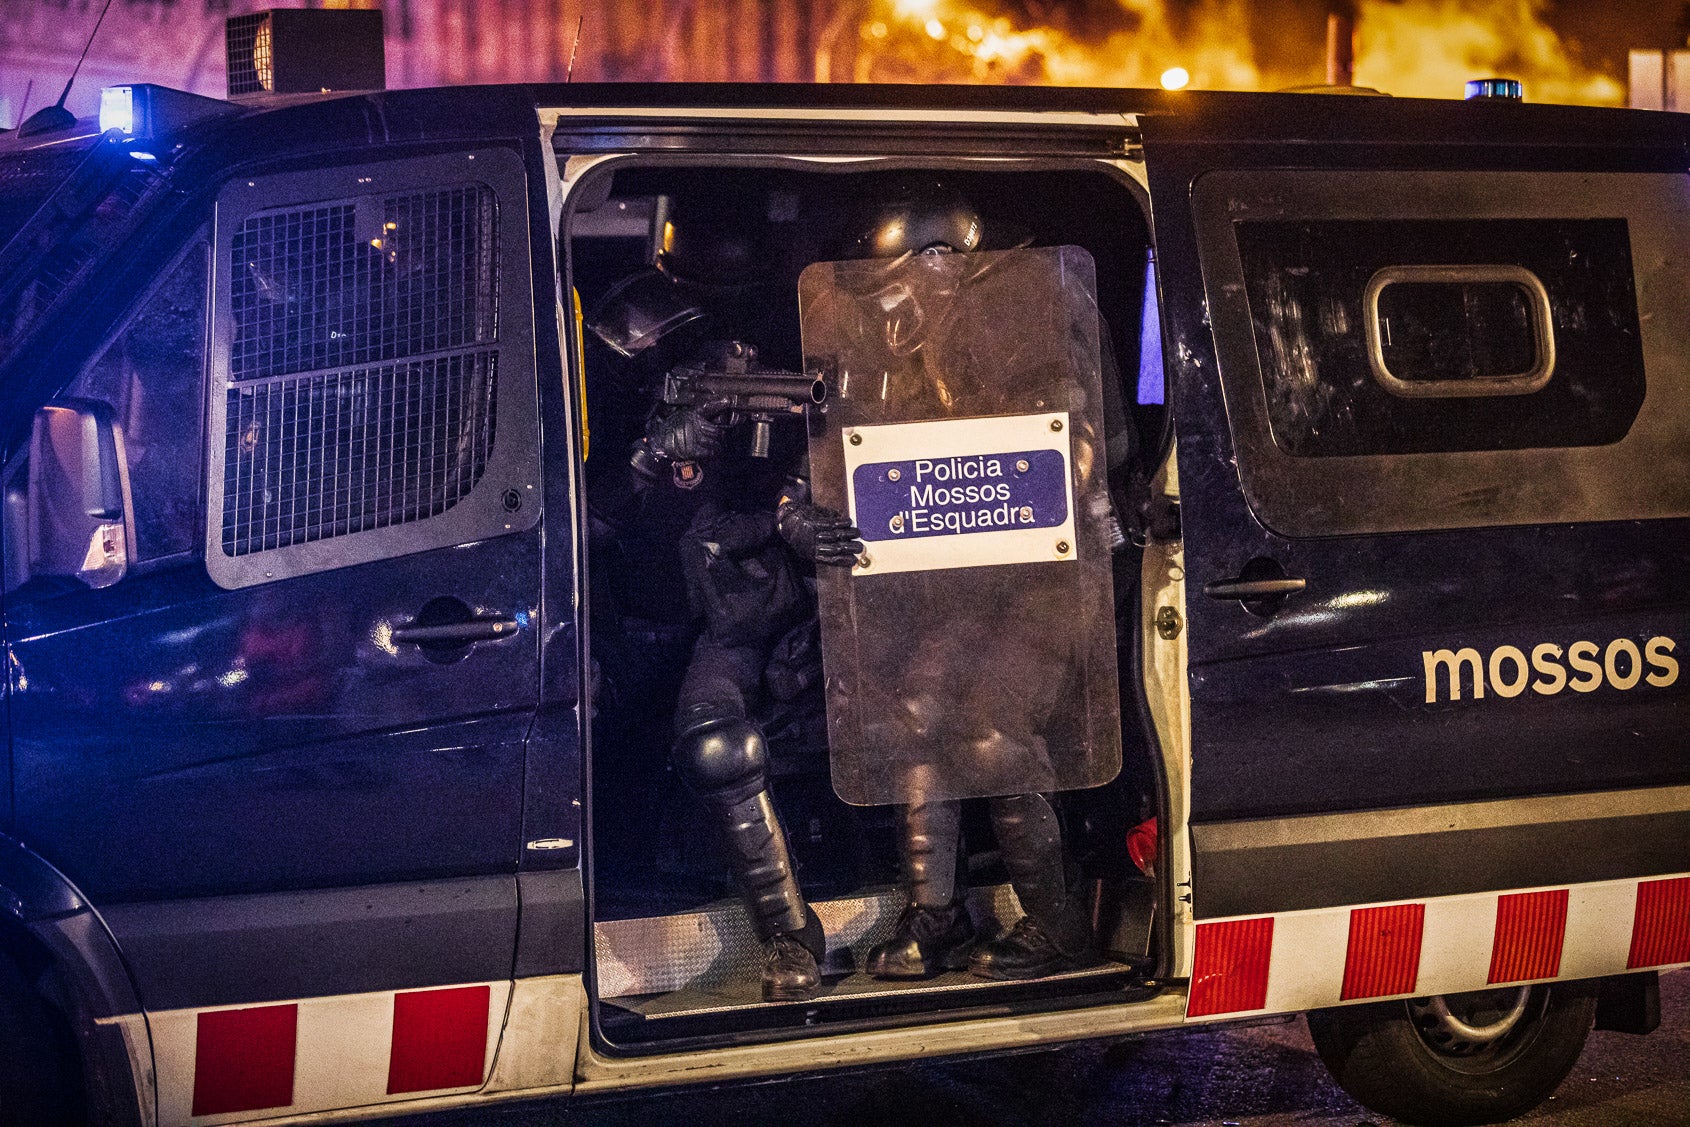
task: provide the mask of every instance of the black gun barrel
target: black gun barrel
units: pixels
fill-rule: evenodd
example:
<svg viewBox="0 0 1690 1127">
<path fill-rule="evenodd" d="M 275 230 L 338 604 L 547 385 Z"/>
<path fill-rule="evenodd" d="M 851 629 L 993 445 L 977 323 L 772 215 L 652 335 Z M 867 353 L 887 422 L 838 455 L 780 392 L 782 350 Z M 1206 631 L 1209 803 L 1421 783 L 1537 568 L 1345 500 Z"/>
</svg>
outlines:
<svg viewBox="0 0 1690 1127">
<path fill-rule="evenodd" d="M 823 404 L 828 393 L 824 379 L 799 373 L 779 371 L 743 373 L 724 373 L 701 369 L 679 369 L 666 376 L 663 399 L 673 405 L 691 405 L 719 401 L 740 411 L 781 410 Z"/>
</svg>

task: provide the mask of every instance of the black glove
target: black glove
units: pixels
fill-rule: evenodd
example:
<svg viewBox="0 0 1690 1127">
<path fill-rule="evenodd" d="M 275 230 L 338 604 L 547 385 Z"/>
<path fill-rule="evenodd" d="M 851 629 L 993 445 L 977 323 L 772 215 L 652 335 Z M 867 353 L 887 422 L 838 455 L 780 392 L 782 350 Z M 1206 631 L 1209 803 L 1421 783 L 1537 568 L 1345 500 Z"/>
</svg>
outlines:
<svg viewBox="0 0 1690 1127">
<path fill-rule="evenodd" d="M 844 515 L 825 507 L 801 502 L 788 501 L 780 505 L 777 516 L 777 527 L 782 537 L 798 556 L 817 564 L 850 567 L 864 550 L 859 531 Z"/>
<path fill-rule="evenodd" d="M 665 416 L 655 417 L 648 423 L 646 436 L 655 452 L 676 461 L 700 461 L 720 454 L 729 426 L 710 417 L 716 409 L 711 404 L 678 409 Z"/>
</svg>

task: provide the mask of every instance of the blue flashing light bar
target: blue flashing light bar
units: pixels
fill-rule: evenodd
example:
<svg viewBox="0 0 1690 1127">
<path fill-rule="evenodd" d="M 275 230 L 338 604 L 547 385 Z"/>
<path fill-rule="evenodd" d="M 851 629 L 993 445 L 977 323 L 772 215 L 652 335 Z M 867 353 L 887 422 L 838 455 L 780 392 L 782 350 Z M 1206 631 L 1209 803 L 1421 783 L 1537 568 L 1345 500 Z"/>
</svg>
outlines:
<svg viewBox="0 0 1690 1127">
<path fill-rule="evenodd" d="M 226 102 L 150 84 L 132 84 L 102 88 L 100 101 L 99 126 L 102 132 L 116 131 L 128 139 L 151 139 L 169 134 L 193 122 L 215 116 L 240 113 L 240 109 Z"/>
<path fill-rule="evenodd" d="M 135 121 L 134 88 L 130 86 L 103 87 L 100 98 L 99 127 L 103 133 L 114 129 L 127 135 L 135 135 Z"/>
<path fill-rule="evenodd" d="M 1523 101 L 1523 85 L 1519 80 L 1502 78 L 1481 78 L 1467 81 L 1465 85 L 1465 100 L 1484 100 Z"/>
</svg>

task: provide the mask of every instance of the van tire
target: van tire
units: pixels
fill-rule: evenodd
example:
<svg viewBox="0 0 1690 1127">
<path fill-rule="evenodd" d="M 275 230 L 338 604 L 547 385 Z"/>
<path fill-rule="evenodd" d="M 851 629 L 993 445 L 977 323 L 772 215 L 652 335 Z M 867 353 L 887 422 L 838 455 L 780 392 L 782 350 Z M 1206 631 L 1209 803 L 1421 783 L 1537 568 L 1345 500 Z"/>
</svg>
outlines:
<svg viewBox="0 0 1690 1127">
<path fill-rule="evenodd" d="M 30 974 L 12 951 L 0 945 L 0 1127 L 56 1127 L 86 1122 L 74 1036 L 61 1011 L 50 1004 L 42 990 L 43 976 Z"/>
<path fill-rule="evenodd" d="M 1409 1123 L 1437 1127 L 1495 1123 L 1522 1114 L 1547 1098 L 1574 1067 L 1594 1022 L 1598 993 L 1595 982 L 1565 982 L 1312 1011 L 1306 1017 L 1318 1055 L 1341 1087 L 1367 1108 Z"/>
</svg>

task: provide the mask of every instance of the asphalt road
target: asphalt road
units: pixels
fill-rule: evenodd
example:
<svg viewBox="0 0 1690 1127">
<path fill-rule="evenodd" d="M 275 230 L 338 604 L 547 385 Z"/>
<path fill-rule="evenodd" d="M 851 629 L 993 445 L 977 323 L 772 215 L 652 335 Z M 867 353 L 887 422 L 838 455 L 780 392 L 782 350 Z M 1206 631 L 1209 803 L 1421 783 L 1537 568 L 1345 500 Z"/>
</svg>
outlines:
<svg viewBox="0 0 1690 1127">
<path fill-rule="evenodd" d="M 1276 1025 L 1148 1035 L 1109 1046 L 1091 1045 L 991 1060 L 913 1065 L 874 1072 L 610 1101 L 544 1104 L 410 1119 L 414 1127 L 491 1123 L 503 1127 L 651 1127 L 668 1123 L 754 1127 L 1065 1127 L 1073 1125 L 1213 1125 L 1217 1127 L 1383 1127 L 1391 1121 L 1368 1112 L 1335 1087 L 1314 1052 L 1301 1019 Z M 1552 1099 L 1516 1122 L 1546 1127 L 1677 1127 L 1690 1126 L 1690 971 L 1662 978 L 1662 1026 L 1646 1038 L 1608 1032 L 1594 1032 L 1576 1068 Z"/>
</svg>

